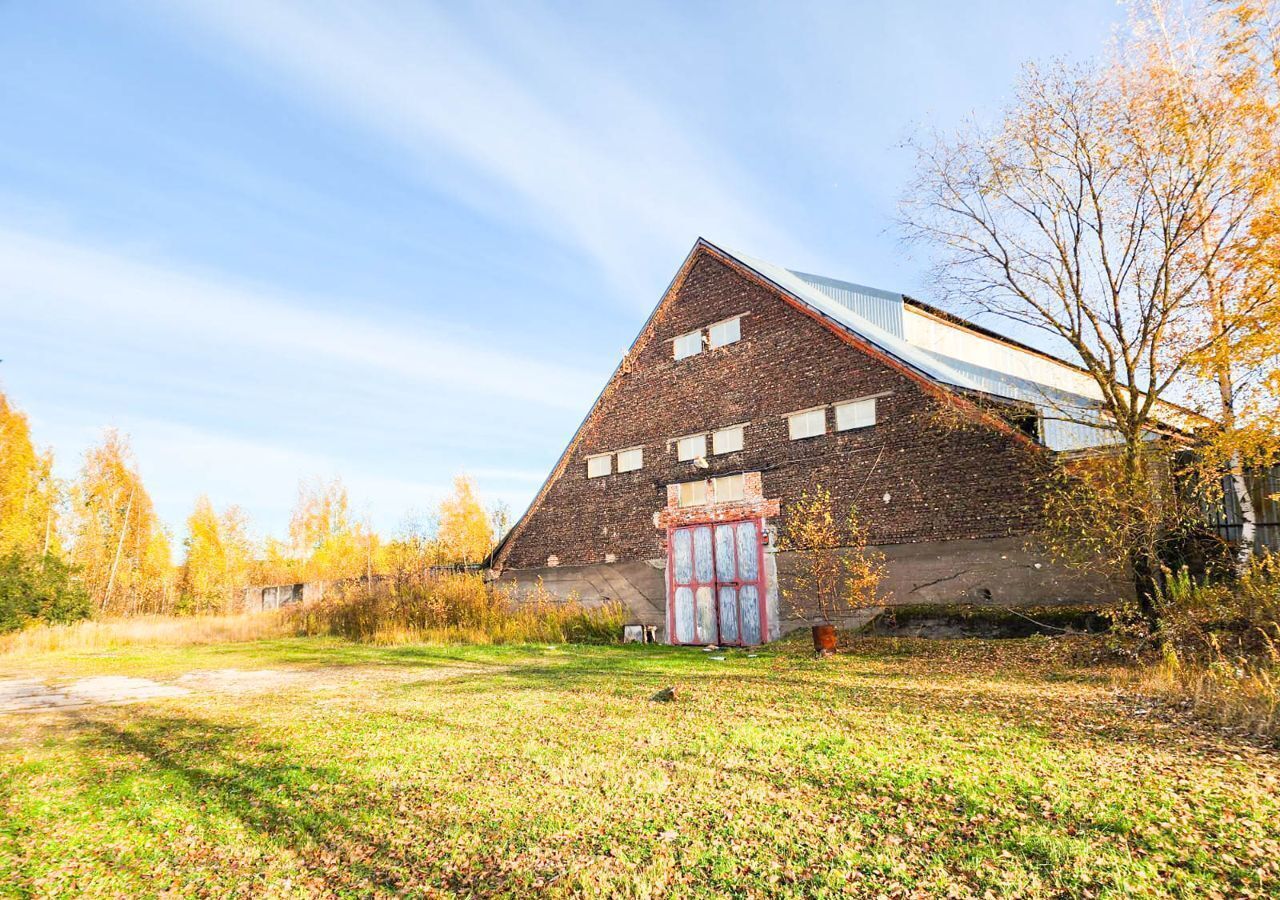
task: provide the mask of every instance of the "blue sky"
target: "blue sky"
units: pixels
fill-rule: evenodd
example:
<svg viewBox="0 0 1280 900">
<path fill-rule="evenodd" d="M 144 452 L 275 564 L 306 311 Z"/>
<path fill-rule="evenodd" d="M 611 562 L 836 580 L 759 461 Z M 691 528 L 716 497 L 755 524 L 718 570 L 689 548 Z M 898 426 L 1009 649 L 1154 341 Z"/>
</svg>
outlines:
<svg viewBox="0 0 1280 900">
<path fill-rule="evenodd" d="M 928 297 L 927 260 L 907 254 L 892 223 L 911 165 L 900 144 L 914 129 L 997 115 L 1023 60 L 1096 55 L 1124 14 L 1113 1 L 1044 2 L 478 4 L 273 2 L 44 3 L 8 0 L 0 8 L 0 384 L 30 416 L 38 443 L 53 447 L 66 477 L 107 425 L 127 431 L 160 514 L 178 535 L 197 494 L 245 507 L 259 532 L 283 532 L 299 478 L 343 476 L 357 512 L 384 530 L 436 504 L 456 472 L 471 473 L 485 496 L 522 511 L 698 235 L 788 266 Z"/>
</svg>

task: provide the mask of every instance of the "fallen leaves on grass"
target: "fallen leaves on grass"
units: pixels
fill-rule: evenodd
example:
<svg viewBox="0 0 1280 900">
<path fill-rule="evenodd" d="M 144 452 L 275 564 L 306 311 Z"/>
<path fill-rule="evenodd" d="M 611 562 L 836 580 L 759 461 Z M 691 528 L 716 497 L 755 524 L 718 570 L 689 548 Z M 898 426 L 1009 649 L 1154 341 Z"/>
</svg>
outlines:
<svg viewBox="0 0 1280 900">
<path fill-rule="evenodd" d="M 1074 667 L 1070 641 L 872 641 L 825 660 L 785 648 L 712 661 L 705 654 L 654 647 L 585 648 L 380 651 L 386 668 L 470 664 L 476 671 L 458 679 L 351 679 L 338 705 L 301 690 L 261 696 L 200 695 L 0 731 L 4 813 L 22 842 L 0 840 L 0 872 L 8 882 L 50 895 L 156 893 L 160 884 L 181 895 L 527 895 L 624 896 L 701 895 L 920 897 L 1265 896 L 1280 890 L 1280 767 L 1274 754 L 1155 714 L 1138 716 L 1114 695 L 1106 669 Z M 264 646 L 254 665 L 276 669 L 306 645 Z M 676 687 L 680 703 L 644 703 L 663 687 Z M 210 669 L 209 651 L 194 651 L 190 665 Z"/>
</svg>

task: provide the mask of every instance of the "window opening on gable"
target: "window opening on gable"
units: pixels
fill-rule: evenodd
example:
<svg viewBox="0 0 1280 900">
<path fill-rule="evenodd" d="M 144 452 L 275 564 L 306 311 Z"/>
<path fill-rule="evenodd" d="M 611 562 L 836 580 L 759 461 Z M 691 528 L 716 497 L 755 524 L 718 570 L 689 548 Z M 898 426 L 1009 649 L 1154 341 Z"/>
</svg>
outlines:
<svg viewBox="0 0 1280 900">
<path fill-rule="evenodd" d="M 643 447 L 636 447 L 620 451 L 616 454 L 617 458 L 617 472 L 621 473 L 639 470 L 643 467 Z"/>
<path fill-rule="evenodd" d="M 706 456 L 706 434 L 698 434 L 680 438 L 677 442 L 677 461 L 685 461 L 694 460 Z"/>
<path fill-rule="evenodd" d="M 713 455 L 725 454 L 742 450 L 744 445 L 744 426 L 739 425 L 717 430 L 712 433 L 712 451 Z"/>
<path fill-rule="evenodd" d="M 1042 438 L 1042 429 L 1041 416 L 1038 410 L 1029 408 L 1013 408 L 1005 411 L 1004 418 L 1015 428 L 1023 434 L 1036 442 L 1040 442 Z"/>
<path fill-rule="evenodd" d="M 678 360 L 690 357 L 698 354 L 702 351 L 703 337 L 702 329 L 679 336 L 674 339 L 674 358 Z"/>
<path fill-rule="evenodd" d="M 842 431 L 868 427 L 876 424 L 876 398 L 867 398 L 840 403 L 835 405 L 836 431 Z"/>
<path fill-rule="evenodd" d="M 740 474 L 721 476 L 711 479 L 714 502 L 718 503 L 735 502 L 743 500 L 745 496 L 744 476 Z"/>
<path fill-rule="evenodd" d="M 678 506 L 683 507 L 701 506 L 706 504 L 707 498 L 707 480 L 696 481 L 678 484 Z"/>
<path fill-rule="evenodd" d="M 796 440 L 826 434 L 826 411 L 824 406 L 819 408 L 793 413 L 787 417 L 789 436 L 791 440 Z"/>
<path fill-rule="evenodd" d="M 588 478 L 594 478 L 606 476 L 612 473 L 612 454 L 602 454 L 587 457 L 587 474 Z"/>
<path fill-rule="evenodd" d="M 732 318 L 711 325 L 709 329 L 709 344 L 712 349 L 724 346 L 739 341 L 741 336 L 741 316 L 736 316 Z"/>
</svg>

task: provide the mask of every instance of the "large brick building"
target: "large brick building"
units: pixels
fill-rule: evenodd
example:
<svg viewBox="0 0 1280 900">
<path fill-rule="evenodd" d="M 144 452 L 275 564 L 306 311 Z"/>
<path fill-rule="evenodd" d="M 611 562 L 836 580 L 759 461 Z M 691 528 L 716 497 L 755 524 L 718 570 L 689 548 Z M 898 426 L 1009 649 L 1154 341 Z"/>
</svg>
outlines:
<svg viewBox="0 0 1280 900">
<path fill-rule="evenodd" d="M 890 603 L 957 602 L 1020 604 L 1109 599 L 1124 588 L 1059 567 L 1027 542 L 1040 506 L 1033 487 L 1048 452 L 1077 450 L 1098 443 L 1097 430 L 1080 421 L 1096 390 L 1082 370 L 901 295 L 782 269 L 699 240 L 522 518 L 495 551 L 490 562 L 497 577 L 590 601 L 619 600 L 629 605 L 636 621 L 657 626 L 667 639 L 679 643 L 758 643 L 778 636 L 803 621 L 779 596 L 778 581 L 787 578 L 789 563 L 773 544 L 780 508 L 812 486 L 827 487 L 840 510 L 855 503 L 874 543 L 887 555 Z"/>
</svg>

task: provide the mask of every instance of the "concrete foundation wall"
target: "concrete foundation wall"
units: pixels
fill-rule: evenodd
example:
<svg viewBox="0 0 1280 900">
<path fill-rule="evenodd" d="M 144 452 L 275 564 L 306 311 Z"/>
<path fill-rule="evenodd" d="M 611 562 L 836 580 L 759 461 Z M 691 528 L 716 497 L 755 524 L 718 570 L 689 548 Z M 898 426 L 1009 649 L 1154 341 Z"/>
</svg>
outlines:
<svg viewBox="0 0 1280 900">
<path fill-rule="evenodd" d="M 514 587 L 522 595 L 534 594 L 540 587 L 560 600 L 576 599 L 587 606 L 597 606 L 610 601 L 620 601 L 631 611 L 634 623 L 657 626 L 664 631 L 666 624 L 664 559 L 575 566 L 564 566 L 504 571 L 498 581 Z"/>
<path fill-rule="evenodd" d="M 1105 605 L 1132 594 L 1130 585 L 1052 563 L 1045 555 L 1026 549 L 1020 538 L 997 538 L 886 545 L 878 548 L 886 557 L 885 605 L 938 604 L 968 604 L 1010 607 L 1080 603 Z M 499 579 L 525 594 L 536 589 L 539 582 L 548 593 L 563 599 L 574 597 L 588 606 L 618 600 L 630 610 L 636 623 L 657 626 L 665 640 L 666 612 L 664 559 L 616 563 L 550 567 L 504 571 Z M 779 602 L 780 622 L 775 637 L 808 625 L 783 597 Z M 771 585 L 787 588 L 795 563 L 792 553 L 772 553 L 766 563 L 776 563 L 778 577 Z M 867 617 L 856 615 L 847 624 L 858 624 Z"/>
</svg>

